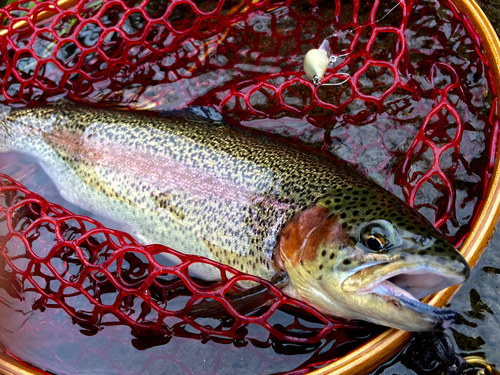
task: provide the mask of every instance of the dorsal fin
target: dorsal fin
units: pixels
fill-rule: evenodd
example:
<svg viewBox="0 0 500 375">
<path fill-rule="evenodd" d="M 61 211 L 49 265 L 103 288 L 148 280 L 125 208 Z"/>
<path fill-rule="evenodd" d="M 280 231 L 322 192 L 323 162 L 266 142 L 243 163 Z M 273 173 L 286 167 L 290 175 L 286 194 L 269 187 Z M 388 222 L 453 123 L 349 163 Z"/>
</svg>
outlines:
<svg viewBox="0 0 500 375">
<path fill-rule="evenodd" d="M 167 111 L 163 111 L 158 114 L 159 117 L 168 118 L 173 118 L 186 120 L 203 123 L 218 124 L 227 124 L 222 116 L 218 111 L 211 107 L 205 106 L 191 106 L 184 109 Z"/>
<path fill-rule="evenodd" d="M 56 100 L 50 104 L 51 107 L 55 107 L 59 109 L 69 109 L 74 108 L 78 106 L 78 103 L 77 103 L 66 97 L 63 97 Z M 88 105 L 84 104 L 82 104 L 86 106 Z"/>
</svg>

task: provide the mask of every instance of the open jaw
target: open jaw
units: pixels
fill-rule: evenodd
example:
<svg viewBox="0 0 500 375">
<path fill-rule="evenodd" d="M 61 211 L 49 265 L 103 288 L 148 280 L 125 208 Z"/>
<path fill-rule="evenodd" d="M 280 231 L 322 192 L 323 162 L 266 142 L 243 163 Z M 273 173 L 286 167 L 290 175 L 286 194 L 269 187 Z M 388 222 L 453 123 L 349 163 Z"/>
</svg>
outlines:
<svg viewBox="0 0 500 375">
<path fill-rule="evenodd" d="M 342 288 L 346 291 L 362 294 L 373 294 L 396 308 L 411 310 L 417 314 L 426 317 L 426 320 L 433 322 L 434 329 L 439 330 L 443 330 L 450 327 L 453 323 L 456 317 L 456 313 L 442 309 L 420 302 L 419 299 L 453 285 L 459 284 L 465 281 L 465 277 L 460 276 L 455 273 L 448 273 L 441 270 L 437 270 L 424 266 L 420 266 L 407 268 L 393 269 L 383 275 L 380 268 L 385 268 L 380 265 L 366 268 L 355 273 L 344 281 Z M 369 272 L 375 269 L 375 272 Z"/>
<path fill-rule="evenodd" d="M 454 322 L 456 317 L 456 313 L 438 308 L 421 302 L 413 295 L 404 289 L 398 286 L 389 280 L 384 280 L 374 286 L 374 288 L 367 293 L 375 294 L 390 303 L 402 308 L 408 308 L 418 313 L 428 316 L 431 320 L 435 321 L 435 329 L 442 330 L 449 328 Z"/>
</svg>

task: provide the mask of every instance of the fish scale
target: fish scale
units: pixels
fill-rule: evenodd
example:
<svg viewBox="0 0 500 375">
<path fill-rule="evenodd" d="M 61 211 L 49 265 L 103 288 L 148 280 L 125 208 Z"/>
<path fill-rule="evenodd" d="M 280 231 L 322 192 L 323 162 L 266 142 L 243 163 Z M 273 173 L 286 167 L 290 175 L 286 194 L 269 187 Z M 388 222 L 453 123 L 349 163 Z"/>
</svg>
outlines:
<svg viewBox="0 0 500 375">
<path fill-rule="evenodd" d="M 234 129 L 226 124 L 212 124 L 191 119 L 149 117 L 131 113 L 87 108 L 64 102 L 51 107 L 27 109 L 0 108 L 0 152 L 17 151 L 34 156 L 55 183 L 63 198 L 74 204 L 120 223 L 143 244 L 161 243 L 183 253 L 200 255 L 270 281 L 277 272 L 285 271 L 291 278 L 284 293 L 308 302 L 329 314 L 368 321 L 411 330 L 442 329 L 453 320 L 451 315 L 418 302 L 409 290 L 421 296 L 463 281 L 470 273 L 466 261 L 423 216 L 348 165 L 319 152 Z M 220 279 L 219 270 L 198 263 L 191 271 L 206 279 Z M 367 239 L 383 238 L 385 247 L 375 250 L 368 248 Z M 431 277 L 411 276 L 428 272 Z M 389 278 L 397 279 L 402 287 L 392 283 Z"/>
<path fill-rule="evenodd" d="M 86 108 L 66 104 L 57 107 L 13 110 L 5 121 L 10 124 L 25 122 L 37 135 L 10 143 L 9 149 L 28 153 L 40 159 L 46 170 L 66 199 L 87 209 L 105 214 L 115 221 L 122 222 L 121 211 L 135 211 L 126 223 L 134 236 L 145 244 L 162 243 L 182 252 L 201 255 L 269 280 L 274 274 L 272 255 L 280 231 L 284 224 L 299 211 L 310 206 L 329 189 L 339 188 L 338 180 L 346 180 L 345 173 L 354 173 L 350 169 L 315 154 L 302 152 L 298 147 L 252 136 L 219 124 L 206 124 L 191 121 L 160 119 Z M 72 185 L 54 172 L 60 170 L 57 164 L 68 164 L 81 182 L 86 185 L 87 196 L 82 198 L 79 184 Z M 155 164 L 147 171 L 141 171 L 141 165 L 148 162 Z M 16 125 L 9 125 L 11 133 L 16 131 Z M 162 173 L 167 164 L 172 170 Z M 181 238 L 199 237 L 202 241 Z M 323 183 L 331 180 L 328 187 Z"/>
</svg>

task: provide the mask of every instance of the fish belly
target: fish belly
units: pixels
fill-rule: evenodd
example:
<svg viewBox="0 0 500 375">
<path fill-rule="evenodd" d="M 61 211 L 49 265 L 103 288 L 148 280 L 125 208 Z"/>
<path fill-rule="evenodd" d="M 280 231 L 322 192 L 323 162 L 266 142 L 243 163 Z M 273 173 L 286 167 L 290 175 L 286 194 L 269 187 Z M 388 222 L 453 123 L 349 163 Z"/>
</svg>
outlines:
<svg viewBox="0 0 500 375">
<path fill-rule="evenodd" d="M 215 132 L 228 133 L 222 141 L 236 143 L 239 139 L 228 129 L 189 123 L 168 124 L 164 121 L 148 123 L 146 127 L 133 116 L 94 111 L 90 109 L 80 109 L 76 112 L 34 110 L 12 111 L 6 122 L 10 134 L 1 151 L 15 151 L 34 156 L 54 182 L 63 198 L 73 204 L 122 224 L 143 245 L 159 243 L 183 253 L 199 255 L 231 266 L 242 271 L 270 280 L 275 273 L 272 262 L 272 253 L 280 230 L 290 215 L 290 203 L 279 199 L 276 188 L 281 182 L 275 171 L 244 156 L 249 150 L 243 150 L 240 155 L 217 144 Z M 221 274 L 212 266 L 200 266 L 191 271 L 206 279 L 219 279 Z"/>
</svg>

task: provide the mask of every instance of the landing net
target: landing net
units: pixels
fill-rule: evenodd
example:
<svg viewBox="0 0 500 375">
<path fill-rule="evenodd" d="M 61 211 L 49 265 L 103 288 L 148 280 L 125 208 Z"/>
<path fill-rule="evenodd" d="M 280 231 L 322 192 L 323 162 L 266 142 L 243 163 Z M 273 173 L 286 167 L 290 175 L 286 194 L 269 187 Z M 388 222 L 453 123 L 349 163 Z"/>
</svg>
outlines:
<svg viewBox="0 0 500 375">
<path fill-rule="evenodd" d="M 195 105 L 212 106 L 234 125 L 323 150 L 351 163 L 424 214 L 454 245 L 460 245 L 470 230 L 483 200 L 495 161 L 498 120 L 494 113 L 497 100 L 479 39 L 467 18 L 446 1 L 286 1 L 98 0 L 67 3 L 20 1 L 0 10 L 0 103 L 13 106 L 42 105 L 65 97 L 95 105 L 158 113 Z M 159 252 L 172 251 L 160 246 L 142 247 L 128 235 L 106 228 L 91 218 L 76 215 L 50 203 L 3 174 L 0 186 L 0 214 L 1 278 L 6 300 L 29 300 L 33 311 L 61 309 L 89 335 L 109 333 L 102 327 L 127 326 L 143 350 L 146 337 L 156 337 L 158 345 L 179 337 L 239 346 L 272 347 L 278 352 L 315 353 L 293 366 L 255 368 L 256 372 L 304 371 L 341 356 L 368 336 L 367 331 L 345 330 L 340 324 L 289 298 L 265 281 L 259 281 L 272 301 L 264 308 L 242 316 L 231 306 L 229 294 L 238 291 L 236 280 L 255 278 L 210 261 L 175 253 L 179 260 L 177 265 L 162 264 Z M 303 74 L 302 63 L 306 51 L 324 45 L 332 61 L 320 86 L 316 86 Z M 188 267 L 194 262 L 207 262 L 221 270 L 222 282 L 210 285 L 189 277 Z M 197 373 L 179 358 L 180 348 L 167 359 L 185 373 Z M 219 349 L 208 372 L 218 373 L 229 350 Z M 130 370 L 113 364 L 112 354 L 105 350 L 98 354 L 120 374 Z M 149 353 L 140 370 L 144 374 L 159 359 Z M 77 363 L 85 362 L 85 349 L 79 355 L 63 368 L 78 368 Z M 223 315 L 212 317 L 200 315 L 206 305 Z M 22 357 L 11 347 L 10 354 Z M 4 172 L 12 166 L 3 164 Z"/>
</svg>

